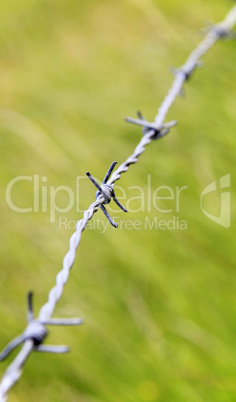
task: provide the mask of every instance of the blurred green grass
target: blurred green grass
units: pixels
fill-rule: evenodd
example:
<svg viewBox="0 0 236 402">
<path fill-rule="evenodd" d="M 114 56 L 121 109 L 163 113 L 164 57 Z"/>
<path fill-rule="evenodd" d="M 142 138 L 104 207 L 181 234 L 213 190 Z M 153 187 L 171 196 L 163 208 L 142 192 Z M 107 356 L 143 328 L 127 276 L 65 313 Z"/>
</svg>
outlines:
<svg viewBox="0 0 236 402">
<path fill-rule="evenodd" d="M 236 60 L 235 41 L 221 41 L 203 58 L 207 66 L 197 72 L 186 87 L 186 98 L 179 98 L 167 117 L 179 120 L 179 126 L 163 139 L 150 145 L 138 163 L 117 183 L 133 197 L 130 186 L 138 186 L 147 192 L 147 176 L 151 173 L 152 193 L 158 186 L 187 186 L 188 190 L 182 193 L 179 216 L 188 222 L 188 230 L 125 230 L 120 220 L 140 220 L 143 226 L 147 215 L 151 222 L 157 214 L 156 210 L 126 214 L 112 213 L 121 227 L 115 231 L 110 227 L 103 233 L 97 229 L 85 231 L 69 281 L 55 313 L 59 317 L 81 316 L 86 322 L 81 328 L 51 328 L 47 343 L 68 344 L 72 351 L 67 357 L 33 354 L 26 364 L 22 378 L 10 393 L 9 401 L 79 401 L 83 402 L 158 401 L 236 401 L 236 363 L 235 340 L 236 333 L 235 226 L 236 181 L 235 176 L 235 92 L 236 88 L 235 69 Z M 139 109 L 151 120 L 170 85 L 172 78 L 168 70 L 172 66 L 179 66 L 201 39 L 199 32 L 205 22 L 221 20 L 233 4 L 229 1 L 197 0 L 186 2 L 139 0 L 77 2 L 73 0 L 48 1 L 10 0 L 0 4 L 0 146 L 1 232 L 0 236 L 1 272 L 0 349 L 25 328 L 25 296 L 28 290 L 34 290 L 36 314 L 45 301 L 59 271 L 73 230 L 59 228 L 59 213 L 54 224 L 49 222 L 49 213 L 20 214 L 11 210 L 5 200 L 6 185 L 16 176 L 37 174 L 48 178 L 47 187 L 65 185 L 75 189 L 76 177 L 84 175 L 87 170 L 101 179 L 112 160 L 122 163 L 133 150 L 141 135 L 139 129 L 124 123 L 123 118 Z M 199 200 L 202 189 L 212 181 L 231 173 L 231 228 L 225 229 L 207 219 L 200 210 Z M 84 209 L 94 200 L 94 189 L 90 182 L 81 183 L 80 203 Z M 30 206 L 32 202 L 32 186 L 25 183 L 15 195 L 20 206 Z M 69 220 L 76 220 L 83 216 L 74 209 L 63 215 Z M 4 372 L 11 359 L 1 363 L 0 374 Z M 158 218 L 171 219 L 171 215 L 158 214 Z M 99 211 L 94 218 L 105 219 Z M 213 206 L 217 212 L 217 196 Z M 169 208 L 167 200 L 162 208 Z"/>
</svg>

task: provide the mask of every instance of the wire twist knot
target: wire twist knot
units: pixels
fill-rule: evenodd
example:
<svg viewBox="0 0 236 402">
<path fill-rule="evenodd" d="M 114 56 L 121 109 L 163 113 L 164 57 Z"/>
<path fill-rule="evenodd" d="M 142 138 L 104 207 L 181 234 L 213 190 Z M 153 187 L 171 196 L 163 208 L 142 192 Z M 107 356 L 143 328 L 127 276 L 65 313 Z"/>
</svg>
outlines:
<svg viewBox="0 0 236 402">
<path fill-rule="evenodd" d="M 235 33 L 232 29 L 232 28 L 223 23 L 217 23 L 215 24 L 211 22 L 208 25 L 205 29 L 202 30 L 203 33 L 210 33 L 216 36 L 217 38 L 222 39 L 234 39 L 235 37 Z"/>
<path fill-rule="evenodd" d="M 127 212 L 126 208 L 119 202 L 115 195 L 114 189 L 114 185 L 110 184 L 106 184 L 114 168 L 117 163 L 115 160 L 110 166 L 103 180 L 101 185 L 99 185 L 92 175 L 88 172 L 86 172 L 86 174 L 91 181 L 95 186 L 97 189 L 96 195 L 95 196 L 98 201 L 101 201 L 100 205 L 99 205 L 103 212 L 106 217 L 113 227 L 117 228 L 118 226 L 111 217 L 108 212 L 104 206 L 104 204 L 109 204 L 112 198 L 118 206 L 122 211 Z"/>
<path fill-rule="evenodd" d="M 46 337 L 48 333 L 48 332 L 44 324 L 37 320 L 32 320 L 34 321 L 30 322 L 26 328 L 26 329 L 23 334 L 24 336 L 24 340 L 31 339 L 33 340 L 35 346 L 39 346 L 44 340 Z"/>
<path fill-rule="evenodd" d="M 209 28 L 209 30 L 214 32 L 220 40 L 221 39 L 230 39 L 235 38 L 235 32 L 231 31 L 233 30 L 223 24 L 215 24 Z"/>
<path fill-rule="evenodd" d="M 188 81 L 192 76 L 195 69 L 201 66 L 201 62 L 199 61 L 190 65 L 186 66 L 185 65 L 179 68 L 171 68 L 171 70 L 172 74 L 176 77 L 179 75 L 183 76 L 185 81 Z"/>
<path fill-rule="evenodd" d="M 101 184 L 101 188 L 102 192 L 99 190 L 98 189 L 95 195 L 96 199 L 100 198 L 99 197 L 99 196 L 103 196 L 105 200 L 103 203 L 103 204 L 107 204 L 110 203 L 111 200 L 115 193 L 114 192 L 113 186 L 108 184 Z"/>
<path fill-rule="evenodd" d="M 171 121 L 167 123 L 162 124 L 161 126 L 159 125 L 155 122 L 149 122 L 145 119 L 140 111 L 137 112 L 138 119 L 127 117 L 125 119 L 126 122 L 142 126 L 143 127 L 142 129 L 143 135 L 149 134 L 149 133 L 153 132 L 152 139 L 158 139 L 164 136 L 169 132 L 171 127 L 175 126 L 177 123 L 177 121 Z"/>
<path fill-rule="evenodd" d="M 48 330 L 47 330 L 45 325 L 78 325 L 82 323 L 82 320 L 77 318 L 71 319 L 54 319 L 42 320 L 34 319 L 32 304 L 33 293 L 29 292 L 27 295 L 27 308 L 28 306 L 27 315 L 28 325 L 23 333 L 11 341 L 0 354 L 0 361 L 4 360 L 17 346 L 24 342 L 28 340 L 32 340 L 34 345 L 34 350 L 42 352 L 59 353 L 65 353 L 69 351 L 68 346 L 63 346 L 41 345 L 48 334 Z"/>
</svg>

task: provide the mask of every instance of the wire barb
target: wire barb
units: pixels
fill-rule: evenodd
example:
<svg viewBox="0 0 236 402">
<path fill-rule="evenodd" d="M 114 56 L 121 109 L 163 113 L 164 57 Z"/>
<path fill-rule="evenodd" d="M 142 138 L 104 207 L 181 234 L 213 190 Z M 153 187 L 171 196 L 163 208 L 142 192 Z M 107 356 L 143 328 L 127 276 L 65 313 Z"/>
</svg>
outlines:
<svg viewBox="0 0 236 402">
<path fill-rule="evenodd" d="M 171 121 L 160 126 L 155 122 L 149 122 L 145 119 L 140 111 L 137 112 L 138 118 L 138 119 L 127 117 L 125 119 L 126 122 L 142 126 L 143 135 L 145 135 L 149 133 L 153 130 L 152 140 L 153 139 L 158 139 L 164 136 L 169 132 L 171 127 L 175 126 L 177 123 L 177 121 Z"/>
<path fill-rule="evenodd" d="M 120 202 L 117 198 L 114 191 L 113 185 L 107 184 L 107 182 L 114 168 L 117 163 L 115 160 L 110 166 L 102 182 L 101 186 L 99 185 L 92 175 L 88 172 L 86 172 L 86 174 L 92 183 L 94 184 L 97 189 L 96 195 L 95 196 L 97 200 L 101 200 L 100 207 L 106 217 L 113 227 L 117 228 L 118 226 L 111 217 L 108 212 L 104 206 L 104 204 L 109 204 L 112 198 L 118 206 L 122 211 L 127 212 L 127 210 Z"/>
<path fill-rule="evenodd" d="M 179 68 L 171 68 L 172 75 L 173 74 L 176 78 L 178 75 L 182 75 L 184 77 L 184 81 L 188 81 L 192 76 L 192 75 L 196 68 L 200 67 L 201 66 L 201 62 L 199 61 L 189 67 L 188 69 L 185 67 L 184 66 Z"/>
<path fill-rule="evenodd" d="M 19 345 L 29 339 L 33 341 L 35 351 L 55 353 L 65 353 L 69 351 L 69 349 L 67 346 L 41 345 L 48 334 L 48 330 L 46 329 L 45 325 L 78 325 L 82 324 L 82 320 L 78 318 L 70 319 L 51 319 L 43 321 L 34 319 L 33 308 L 33 293 L 28 291 L 27 298 L 27 320 L 28 324 L 24 332 L 9 343 L 0 354 L 0 361 L 2 361 Z"/>
<path fill-rule="evenodd" d="M 232 29 L 221 23 L 217 24 L 213 24 L 209 25 L 206 29 L 207 31 L 214 34 L 220 39 L 231 39 L 235 38 L 235 32 L 232 31 Z"/>
</svg>

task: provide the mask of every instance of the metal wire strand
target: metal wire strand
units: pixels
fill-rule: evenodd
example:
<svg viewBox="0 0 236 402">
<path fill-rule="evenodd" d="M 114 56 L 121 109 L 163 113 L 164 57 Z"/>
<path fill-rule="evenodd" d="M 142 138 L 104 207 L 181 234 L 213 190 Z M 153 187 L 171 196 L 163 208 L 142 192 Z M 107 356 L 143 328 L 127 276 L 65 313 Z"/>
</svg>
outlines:
<svg viewBox="0 0 236 402">
<path fill-rule="evenodd" d="M 129 168 L 130 165 L 136 163 L 140 155 L 144 152 L 147 145 L 153 140 L 157 129 L 162 130 L 165 126 L 164 122 L 167 114 L 177 97 L 182 91 L 185 80 L 186 81 L 191 77 L 193 72 L 201 63 L 201 58 L 214 44 L 219 39 L 221 39 L 231 35 L 231 31 L 236 22 L 236 5 L 230 11 L 222 22 L 213 26 L 205 37 L 189 56 L 184 64 L 178 69 L 176 71 L 174 80 L 167 94 L 159 108 L 152 128 L 147 132 L 136 147 L 132 155 L 114 171 L 108 183 L 109 184 L 113 184 L 120 179 L 122 173 L 126 172 Z M 140 125 L 143 119 L 139 111 Z M 143 124 L 143 127 L 148 127 L 147 125 Z M 129 122 L 130 118 L 128 118 Z"/>
<path fill-rule="evenodd" d="M 140 113 L 138 115 L 139 119 L 138 123 L 129 118 L 129 121 L 138 124 L 142 123 L 144 135 L 135 149 L 132 155 L 114 171 L 109 180 L 108 177 L 111 172 L 105 177 L 107 186 L 113 186 L 116 181 L 120 179 L 122 173 L 126 172 L 131 164 L 137 163 L 139 157 L 145 150 L 147 145 L 153 140 L 161 137 L 167 133 L 173 124 L 164 123 L 167 114 L 176 98 L 181 92 L 184 82 L 190 78 L 195 70 L 198 66 L 201 58 L 214 44 L 218 40 L 230 36 L 231 30 L 236 22 L 236 6 L 234 6 L 223 21 L 211 28 L 203 40 L 191 54 L 183 65 L 175 71 L 175 77 L 171 87 L 158 110 L 154 123 L 147 123 Z M 61 298 L 65 285 L 68 280 L 70 271 L 74 263 L 77 249 L 80 242 L 82 233 L 89 221 L 98 210 L 106 201 L 105 197 L 100 193 L 97 198 L 84 213 L 82 219 L 77 222 L 76 231 L 70 238 L 69 249 L 63 260 L 63 266 L 56 278 L 56 284 L 49 293 L 48 300 L 40 310 L 37 322 L 46 323 L 53 323 L 51 317 L 54 312 L 57 302 Z M 9 391 L 19 379 L 21 375 L 23 366 L 31 353 L 35 348 L 35 343 L 31 333 L 31 338 L 25 337 L 22 348 L 16 357 L 6 370 L 2 378 L 0 385 L 0 402 L 6 402 Z M 40 345 L 45 351 L 49 351 L 47 345 L 44 346 Z M 18 345 L 22 339 L 16 338 L 16 344 Z M 54 324 L 57 325 L 55 320 L 54 318 Z M 31 313 L 28 314 L 32 318 Z M 34 337 L 38 335 L 34 333 Z"/>
</svg>

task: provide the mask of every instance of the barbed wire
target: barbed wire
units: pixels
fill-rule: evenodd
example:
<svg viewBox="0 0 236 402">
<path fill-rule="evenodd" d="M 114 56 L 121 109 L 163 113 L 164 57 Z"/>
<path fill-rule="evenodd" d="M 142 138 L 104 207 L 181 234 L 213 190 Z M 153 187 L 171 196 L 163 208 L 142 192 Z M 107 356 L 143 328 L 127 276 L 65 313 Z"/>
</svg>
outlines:
<svg viewBox="0 0 236 402">
<path fill-rule="evenodd" d="M 109 203 L 113 199 L 120 208 L 126 212 L 126 210 L 115 196 L 114 187 L 115 182 L 120 179 L 122 173 L 126 172 L 129 168 L 129 166 L 136 163 L 140 155 L 145 151 L 146 147 L 151 141 L 161 138 L 167 134 L 173 126 L 177 124 L 177 121 L 165 122 L 166 115 L 180 93 L 183 89 L 183 85 L 192 75 L 196 68 L 200 66 L 201 58 L 214 44 L 217 40 L 232 36 L 232 29 L 236 23 L 236 5 L 230 11 L 222 22 L 210 27 L 205 37 L 189 56 L 184 64 L 179 68 L 174 70 L 174 80 L 155 117 L 154 122 L 148 122 L 138 111 L 138 119 L 126 118 L 126 121 L 135 124 L 142 126 L 143 136 L 132 155 L 113 172 L 116 162 L 112 163 L 101 185 L 97 183 L 91 174 L 87 171 L 87 175 L 97 188 L 96 199 L 83 214 L 83 218 L 76 223 L 76 230 L 71 237 L 69 243 L 69 250 L 63 260 L 63 267 L 56 277 L 56 285 L 49 291 L 48 300 L 41 308 L 37 319 L 34 318 L 32 306 L 32 291 L 27 295 L 28 305 L 28 310 L 27 312 L 28 324 L 24 332 L 7 345 L 0 355 L 0 361 L 6 358 L 12 350 L 23 342 L 22 348 L 16 357 L 6 370 L 2 378 L 0 385 L 0 402 L 5 402 L 10 390 L 19 379 L 21 375 L 23 367 L 29 356 L 33 351 L 37 351 L 55 353 L 64 353 L 69 351 L 68 347 L 64 346 L 51 346 L 42 344 L 48 334 L 47 325 L 79 325 L 83 322 L 80 318 L 68 319 L 51 319 L 57 303 L 61 297 L 76 256 L 76 251 L 79 245 L 82 233 L 90 220 L 100 207 L 110 222 L 114 227 L 118 226 L 109 215 L 104 205 Z"/>
</svg>

